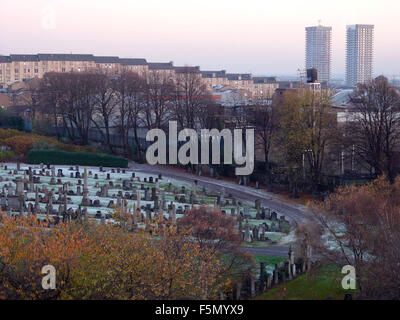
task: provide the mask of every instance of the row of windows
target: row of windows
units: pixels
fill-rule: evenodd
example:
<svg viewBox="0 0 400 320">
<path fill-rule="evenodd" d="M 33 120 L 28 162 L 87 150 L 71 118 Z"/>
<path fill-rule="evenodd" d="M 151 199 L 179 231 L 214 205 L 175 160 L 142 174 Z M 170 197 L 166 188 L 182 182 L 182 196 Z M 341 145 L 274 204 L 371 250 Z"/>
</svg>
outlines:
<svg viewBox="0 0 400 320">
<path fill-rule="evenodd" d="M 31 71 L 31 69 L 24 69 L 24 73 L 30 73 Z M 15 69 L 14 72 L 14 73 L 18 74 L 16 73 L 19 73 L 19 69 Z M 39 71 L 39 69 L 34 69 L 34 73 L 38 73 Z M 0 69 L 0 73 L 1 75 L 1 71 Z M 42 70 L 45 71 L 45 69 Z"/>
</svg>

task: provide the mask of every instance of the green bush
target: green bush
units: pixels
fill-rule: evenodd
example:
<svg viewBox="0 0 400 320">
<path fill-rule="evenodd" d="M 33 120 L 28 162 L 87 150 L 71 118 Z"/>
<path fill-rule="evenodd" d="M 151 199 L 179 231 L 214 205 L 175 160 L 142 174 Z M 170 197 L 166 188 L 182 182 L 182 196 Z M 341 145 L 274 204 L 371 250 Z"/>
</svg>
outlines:
<svg viewBox="0 0 400 320">
<path fill-rule="evenodd" d="M 14 152 L 10 150 L 6 150 L 8 151 L 4 151 L 0 152 L 0 161 L 3 162 L 8 161 L 12 161 L 16 160 L 16 156 Z"/>
<path fill-rule="evenodd" d="M 35 141 L 32 146 L 33 148 L 31 149 L 40 150 L 57 150 L 58 148 L 58 147 L 55 143 L 51 143 L 48 139 L 42 139 Z"/>
<path fill-rule="evenodd" d="M 31 150 L 28 154 L 27 159 L 29 164 L 38 164 L 42 163 L 45 164 L 68 165 L 80 165 L 93 166 L 116 167 L 128 167 L 128 160 L 124 158 L 105 154 L 80 152 L 70 152 L 50 150 Z"/>
<path fill-rule="evenodd" d="M 9 128 L 14 129 L 21 130 L 21 131 L 25 129 L 25 123 L 23 119 L 19 116 L 10 115 L 4 111 L 0 111 L 0 127 Z"/>
</svg>

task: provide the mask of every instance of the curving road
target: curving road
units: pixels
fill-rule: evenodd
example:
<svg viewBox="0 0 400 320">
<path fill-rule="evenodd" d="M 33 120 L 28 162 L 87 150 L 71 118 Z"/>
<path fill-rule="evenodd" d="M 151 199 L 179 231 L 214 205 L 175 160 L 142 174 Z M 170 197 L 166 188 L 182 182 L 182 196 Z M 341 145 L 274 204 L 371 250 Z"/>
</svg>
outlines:
<svg viewBox="0 0 400 320">
<path fill-rule="evenodd" d="M 152 166 L 145 164 L 130 163 L 129 168 L 135 171 L 154 174 L 161 174 L 166 177 L 190 183 L 197 179 L 198 185 L 214 191 L 220 191 L 224 186 L 226 194 L 231 194 L 236 198 L 242 201 L 254 202 L 257 198 L 261 200 L 261 205 L 275 211 L 284 216 L 295 229 L 299 224 L 309 220 L 307 209 L 305 206 L 285 201 L 270 193 L 252 188 L 243 186 L 229 182 L 179 171 L 160 165 Z M 247 251 L 253 254 L 262 255 L 283 257 L 287 257 L 289 246 L 271 246 L 265 247 L 246 247 Z"/>
</svg>

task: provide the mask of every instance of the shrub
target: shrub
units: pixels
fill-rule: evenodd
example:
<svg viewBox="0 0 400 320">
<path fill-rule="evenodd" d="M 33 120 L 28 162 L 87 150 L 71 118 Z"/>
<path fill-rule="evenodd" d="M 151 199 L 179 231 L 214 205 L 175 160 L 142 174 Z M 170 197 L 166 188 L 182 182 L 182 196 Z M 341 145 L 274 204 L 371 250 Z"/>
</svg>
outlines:
<svg viewBox="0 0 400 320">
<path fill-rule="evenodd" d="M 51 141 L 54 139 L 48 138 L 43 138 L 45 137 L 37 139 L 33 142 L 31 150 L 32 149 L 43 150 L 56 150 L 58 149 L 60 144 L 56 141 Z"/>
<path fill-rule="evenodd" d="M 64 151 L 44 150 L 31 150 L 28 154 L 27 159 L 29 164 L 33 164 L 46 163 L 60 165 L 82 165 L 93 166 L 116 167 L 127 167 L 128 163 L 127 159 L 120 157 L 103 154 L 82 152 L 68 152 Z"/>
<path fill-rule="evenodd" d="M 0 112 L 0 126 L 15 129 L 20 130 L 24 130 L 25 126 L 25 121 L 19 116 L 15 116 L 4 112 Z"/>
<path fill-rule="evenodd" d="M 8 138 L 4 140 L 4 144 L 9 147 L 15 152 L 17 156 L 22 157 L 26 155 L 28 151 L 32 149 L 33 143 L 35 142 L 35 138 L 32 136 L 27 136 L 23 135 L 25 136 L 16 136 Z"/>
<path fill-rule="evenodd" d="M 0 129 L 0 145 L 4 145 L 9 147 L 13 152 L 14 150 L 15 155 L 21 159 L 25 159 L 29 151 L 34 149 L 37 150 L 61 150 L 69 152 L 89 152 L 93 153 L 96 152 L 96 148 L 89 146 L 80 146 L 68 143 L 64 143 L 58 140 L 54 137 L 49 137 L 36 134 L 30 134 L 20 131 L 12 129 Z"/>
<path fill-rule="evenodd" d="M 54 135 L 53 124 L 50 120 L 47 119 L 37 118 L 32 120 L 32 132 L 36 134 L 43 135 Z"/>
<path fill-rule="evenodd" d="M 18 136 L 26 135 L 26 133 L 15 129 L 4 129 L 0 128 L 0 140 L 3 140 L 11 137 Z"/>
<path fill-rule="evenodd" d="M 8 151 L 4 151 L 0 152 L 0 160 L 1 162 L 12 161 L 16 160 L 17 158 L 14 152 L 10 150 L 6 150 Z"/>
</svg>

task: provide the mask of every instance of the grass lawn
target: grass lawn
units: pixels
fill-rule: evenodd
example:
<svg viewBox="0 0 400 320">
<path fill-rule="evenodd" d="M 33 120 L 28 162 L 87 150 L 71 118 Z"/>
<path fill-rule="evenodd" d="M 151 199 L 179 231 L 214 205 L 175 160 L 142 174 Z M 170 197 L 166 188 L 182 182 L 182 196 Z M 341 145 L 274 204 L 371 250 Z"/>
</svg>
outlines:
<svg viewBox="0 0 400 320">
<path fill-rule="evenodd" d="M 278 264 L 288 259 L 285 258 L 268 256 L 256 255 L 254 255 L 254 259 L 257 266 L 261 265 L 260 264 L 260 262 L 264 262 L 266 266 L 269 265 L 275 265 L 277 262 Z"/>
<path fill-rule="evenodd" d="M 324 300 L 330 297 L 335 300 L 343 300 L 346 293 L 354 294 L 356 290 L 344 290 L 341 285 L 341 281 L 345 275 L 341 273 L 341 269 L 337 266 L 324 264 L 308 273 L 300 276 L 293 280 L 277 286 L 271 289 L 255 298 L 257 300 Z"/>
</svg>

